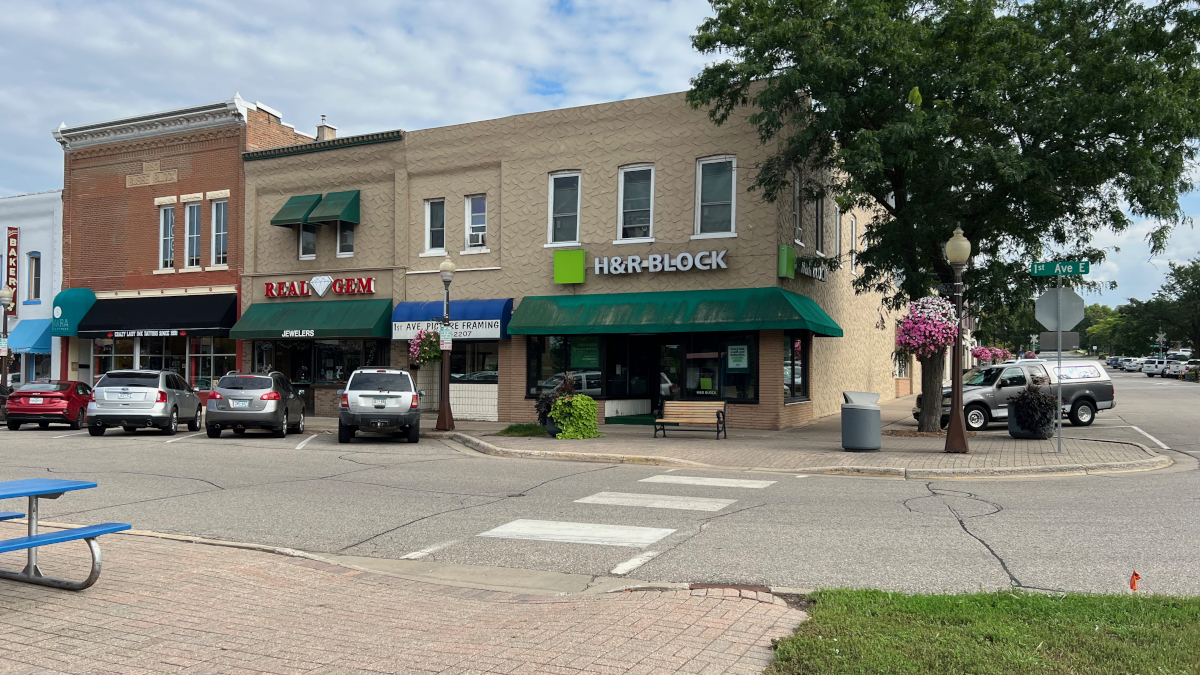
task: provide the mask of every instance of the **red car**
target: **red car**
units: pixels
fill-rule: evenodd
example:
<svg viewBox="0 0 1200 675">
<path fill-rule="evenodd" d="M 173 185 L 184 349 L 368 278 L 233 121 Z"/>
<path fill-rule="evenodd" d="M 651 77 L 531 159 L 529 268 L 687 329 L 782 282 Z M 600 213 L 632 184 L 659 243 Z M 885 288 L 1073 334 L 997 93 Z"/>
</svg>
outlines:
<svg viewBox="0 0 1200 675">
<path fill-rule="evenodd" d="M 35 380 L 24 385 L 10 394 L 5 405 L 8 430 L 17 431 L 23 423 L 38 423 L 39 427 L 46 428 L 52 423 L 69 424 L 71 429 L 80 429 L 86 427 L 86 411 L 91 398 L 91 388 L 82 382 L 64 381 Z"/>
</svg>

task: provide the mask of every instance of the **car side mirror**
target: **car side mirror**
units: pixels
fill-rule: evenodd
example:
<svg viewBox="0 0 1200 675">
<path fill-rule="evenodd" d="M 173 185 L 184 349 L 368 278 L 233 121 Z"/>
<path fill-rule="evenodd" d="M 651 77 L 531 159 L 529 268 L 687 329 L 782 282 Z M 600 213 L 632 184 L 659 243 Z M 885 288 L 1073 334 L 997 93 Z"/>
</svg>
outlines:
<svg viewBox="0 0 1200 675">
<path fill-rule="evenodd" d="M 418 390 L 418 392 L 417 392 L 419 396 L 423 397 L 427 395 L 425 390 Z"/>
</svg>

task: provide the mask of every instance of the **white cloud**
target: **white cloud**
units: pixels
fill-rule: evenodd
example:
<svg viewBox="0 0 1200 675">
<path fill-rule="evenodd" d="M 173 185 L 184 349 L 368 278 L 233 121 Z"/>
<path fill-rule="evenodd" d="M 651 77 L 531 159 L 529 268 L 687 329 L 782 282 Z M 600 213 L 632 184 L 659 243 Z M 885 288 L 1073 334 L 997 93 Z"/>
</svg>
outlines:
<svg viewBox="0 0 1200 675">
<path fill-rule="evenodd" d="M 1119 235 L 1108 232 L 1098 233 L 1094 242 L 1096 246 L 1108 248 L 1108 259 L 1103 264 L 1092 266 L 1089 279 L 1099 281 L 1118 281 L 1117 289 L 1097 294 L 1086 294 L 1087 303 L 1099 302 L 1111 306 L 1126 303 L 1130 297 L 1146 301 L 1163 283 L 1170 262 L 1183 263 L 1200 256 L 1200 229 L 1186 225 L 1174 231 L 1163 254 L 1151 257 L 1147 236 L 1153 228 L 1153 221 L 1141 220 Z M 1189 214 L 1200 214 L 1200 194 L 1193 193 L 1183 199 L 1184 210 Z"/>
</svg>

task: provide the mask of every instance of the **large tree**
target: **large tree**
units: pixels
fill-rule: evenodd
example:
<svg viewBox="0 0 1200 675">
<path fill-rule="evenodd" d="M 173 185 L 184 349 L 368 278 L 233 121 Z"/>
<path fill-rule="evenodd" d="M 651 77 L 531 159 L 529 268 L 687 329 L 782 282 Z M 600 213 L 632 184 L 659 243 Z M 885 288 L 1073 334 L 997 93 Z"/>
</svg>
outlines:
<svg viewBox="0 0 1200 675">
<path fill-rule="evenodd" d="M 1152 303 L 1156 303 L 1158 309 L 1157 316 L 1164 328 L 1168 327 L 1179 334 L 1179 339 L 1194 350 L 1200 348 L 1200 258 L 1196 258 L 1185 264 L 1171 263 L 1165 284 L 1155 294 Z"/>
<path fill-rule="evenodd" d="M 692 38 L 696 50 L 719 57 L 694 78 L 687 98 L 719 124 L 744 107 L 770 155 L 757 169 L 753 185 L 769 201 L 790 190 L 795 168 L 802 168 L 808 197 L 827 195 L 876 215 L 864 230 L 857 290 L 882 292 L 892 308 L 930 293 L 935 285 L 953 280 L 942 246 L 959 225 L 978 252 L 966 274 L 971 305 L 983 312 L 1032 297 L 1047 281 L 1029 277 L 1028 262 L 1049 259 L 1103 260 L 1104 252 L 1091 244 L 1097 230 L 1126 230 L 1130 213 L 1156 221 L 1149 247 L 1161 251 L 1172 228 L 1186 220 L 1178 198 L 1193 187 L 1188 173 L 1200 131 L 1200 15 L 1193 1 L 1168 0 L 1151 4 L 1119 0 L 710 0 L 715 12 Z"/>
</svg>

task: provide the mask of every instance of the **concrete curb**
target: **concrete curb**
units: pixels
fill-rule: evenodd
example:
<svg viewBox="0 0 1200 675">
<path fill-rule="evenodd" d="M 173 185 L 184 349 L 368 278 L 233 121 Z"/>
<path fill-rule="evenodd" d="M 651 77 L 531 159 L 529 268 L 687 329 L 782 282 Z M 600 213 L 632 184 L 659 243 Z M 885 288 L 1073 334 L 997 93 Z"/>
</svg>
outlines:
<svg viewBox="0 0 1200 675">
<path fill-rule="evenodd" d="M 781 469 L 772 467 L 750 467 L 714 465 L 668 457 L 562 451 L 526 450 L 502 448 L 460 431 L 428 433 L 428 438 L 444 438 L 458 442 L 475 451 L 494 456 L 522 459 L 534 459 L 702 468 L 706 469 L 831 475 L 922 479 L 937 478 L 1046 476 L 1149 471 L 1168 467 L 1174 463 L 1170 458 L 1156 453 L 1146 446 L 1138 443 L 1122 441 L 1102 441 L 1138 447 L 1151 457 L 1145 459 L 1117 462 L 1016 467 L 983 467 L 928 469 L 911 469 L 903 467 L 888 467 L 841 465 Z"/>
</svg>

